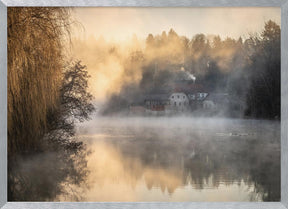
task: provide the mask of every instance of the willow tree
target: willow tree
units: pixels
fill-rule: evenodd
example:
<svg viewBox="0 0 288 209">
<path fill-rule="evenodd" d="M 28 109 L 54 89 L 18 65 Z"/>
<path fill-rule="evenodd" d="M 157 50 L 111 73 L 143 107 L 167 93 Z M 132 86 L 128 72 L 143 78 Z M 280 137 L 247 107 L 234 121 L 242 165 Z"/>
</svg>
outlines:
<svg viewBox="0 0 288 209">
<path fill-rule="evenodd" d="M 8 104 L 8 152 L 10 156 L 16 153 L 30 152 L 39 149 L 39 140 L 47 131 L 47 114 L 54 111 L 59 104 L 59 93 L 62 77 L 62 72 L 64 60 L 63 50 L 65 44 L 69 38 L 71 22 L 69 17 L 70 15 L 70 10 L 65 8 L 35 8 L 37 7 L 14 8 L 10 7 L 8 10 Z"/>
<path fill-rule="evenodd" d="M 55 200 L 56 196 L 65 191 L 63 182 L 70 184 L 79 184 L 83 182 L 86 175 L 86 158 L 85 145 L 73 139 L 75 122 L 85 120 L 94 109 L 91 103 L 92 95 L 87 92 L 87 82 L 89 77 L 85 66 L 77 62 L 68 63 L 64 54 L 69 40 L 71 25 L 70 10 L 63 8 L 8 8 L 8 201 L 34 201 Z M 36 157 L 30 159 L 31 154 L 43 153 L 40 158 Z M 27 170 L 25 163 L 31 164 Z"/>
</svg>

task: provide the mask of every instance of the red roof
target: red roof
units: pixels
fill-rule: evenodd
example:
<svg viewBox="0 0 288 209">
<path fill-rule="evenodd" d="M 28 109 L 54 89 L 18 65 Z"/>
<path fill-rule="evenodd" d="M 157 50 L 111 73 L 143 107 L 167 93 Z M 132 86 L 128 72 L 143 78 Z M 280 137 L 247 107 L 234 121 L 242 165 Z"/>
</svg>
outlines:
<svg viewBox="0 0 288 209">
<path fill-rule="evenodd" d="M 205 92 L 205 90 L 203 86 L 204 85 L 192 83 L 175 83 L 174 88 L 174 92 Z"/>
</svg>

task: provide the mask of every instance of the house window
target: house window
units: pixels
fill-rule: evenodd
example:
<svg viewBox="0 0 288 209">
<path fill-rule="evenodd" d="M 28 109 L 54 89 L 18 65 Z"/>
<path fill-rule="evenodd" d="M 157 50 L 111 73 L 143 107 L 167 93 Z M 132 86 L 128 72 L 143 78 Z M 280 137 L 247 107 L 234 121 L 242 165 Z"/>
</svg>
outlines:
<svg viewBox="0 0 288 209">
<path fill-rule="evenodd" d="M 179 102 L 179 106 L 181 106 L 181 102 Z"/>
<path fill-rule="evenodd" d="M 183 96 L 183 99 L 185 99 L 185 96 Z"/>
<path fill-rule="evenodd" d="M 178 94 L 177 98 L 179 99 L 180 97 Z"/>
<path fill-rule="evenodd" d="M 175 101 L 174 103 L 175 107 L 177 105 Z"/>
<path fill-rule="evenodd" d="M 171 97 L 174 99 L 174 96 Z"/>
</svg>

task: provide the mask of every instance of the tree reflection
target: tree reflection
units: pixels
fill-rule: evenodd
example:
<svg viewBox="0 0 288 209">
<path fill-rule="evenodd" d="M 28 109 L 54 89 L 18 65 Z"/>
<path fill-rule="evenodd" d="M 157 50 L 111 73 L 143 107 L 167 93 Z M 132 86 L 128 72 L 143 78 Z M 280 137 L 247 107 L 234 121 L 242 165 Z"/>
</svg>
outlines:
<svg viewBox="0 0 288 209">
<path fill-rule="evenodd" d="M 13 177 L 12 194 L 15 200 L 34 200 L 41 201 L 45 200 L 64 201 L 144 201 L 135 195 L 142 184 L 151 195 L 157 190 L 172 197 L 176 195 L 179 188 L 191 188 L 196 191 L 203 191 L 204 196 L 210 188 L 214 191 L 213 196 L 216 201 L 222 201 L 217 198 L 217 191 L 227 187 L 227 191 L 234 186 L 244 188 L 245 201 L 247 194 L 250 201 L 280 201 L 280 145 L 279 124 L 271 128 L 271 132 L 262 132 L 265 125 L 245 127 L 238 127 L 238 132 L 233 131 L 234 127 L 218 128 L 219 133 L 214 131 L 188 128 L 163 128 L 160 134 L 158 128 L 148 127 L 137 128 L 129 127 L 97 127 L 100 135 L 83 135 L 81 139 L 88 149 L 84 147 L 68 151 L 60 150 L 44 155 L 29 157 L 18 162 L 13 172 L 9 175 L 9 179 Z M 193 201 L 198 201 L 197 197 L 191 197 Z M 207 202 L 212 197 L 207 197 Z M 154 200 L 158 201 L 156 195 Z M 225 200 L 230 200 L 228 196 Z M 125 193 L 124 197 L 120 195 Z"/>
<path fill-rule="evenodd" d="M 167 191 L 170 195 L 179 187 L 189 185 L 198 190 L 209 188 L 217 188 L 223 184 L 227 186 L 234 184 L 239 185 L 243 182 L 250 188 L 254 188 L 254 193 L 251 193 L 251 201 L 256 200 L 255 194 L 260 195 L 263 201 L 280 201 L 280 138 L 277 132 L 279 127 L 268 134 L 261 132 L 262 126 L 257 127 L 253 126 L 248 132 L 248 136 L 233 134 L 230 130 L 226 131 L 229 134 L 216 134 L 191 131 L 187 130 L 178 130 L 178 134 L 173 130 L 167 134 L 157 134 L 158 130 L 153 128 L 145 129 L 145 133 L 139 130 L 127 129 L 126 131 L 135 135 L 131 138 L 110 138 L 104 139 L 104 142 L 119 152 L 125 171 L 132 178 L 140 180 L 143 175 L 144 177 L 147 189 L 160 188 L 163 192 Z"/>
<path fill-rule="evenodd" d="M 85 180 L 88 174 L 86 157 L 88 153 L 86 149 L 82 145 L 76 149 L 56 150 L 53 152 L 45 152 L 31 155 L 19 156 L 10 161 L 8 176 L 8 195 L 9 201 L 56 201 L 59 194 L 63 196 L 68 196 L 73 199 L 79 201 L 82 199 L 81 193 L 73 190 L 73 185 L 77 185 L 83 188 L 88 188 L 85 184 Z M 66 189 L 68 184 L 71 189 Z"/>
</svg>

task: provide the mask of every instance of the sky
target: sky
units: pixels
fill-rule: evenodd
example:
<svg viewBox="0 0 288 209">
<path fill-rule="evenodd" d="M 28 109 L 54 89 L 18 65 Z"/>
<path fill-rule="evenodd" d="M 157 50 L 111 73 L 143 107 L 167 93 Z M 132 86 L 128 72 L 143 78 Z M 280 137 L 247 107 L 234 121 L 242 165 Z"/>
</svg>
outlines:
<svg viewBox="0 0 288 209">
<path fill-rule="evenodd" d="M 196 34 L 201 33 L 208 35 L 220 35 L 221 38 L 231 37 L 232 38 L 248 38 L 249 34 L 260 33 L 263 29 L 265 22 L 271 19 L 281 25 L 281 9 L 276 7 L 224 8 L 101 8 L 97 7 L 93 8 L 75 8 L 73 12 L 75 19 L 79 21 L 83 27 L 77 31 L 79 38 L 87 38 L 93 36 L 98 39 L 101 36 L 110 41 L 121 41 L 129 39 L 135 34 L 138 38 L 146 38 L 149 33 L 156 34 L 161 34 L 163 30 L 167 32 L 172 28 L 180 35 L 184 35 L 191 39 Z"/>
</svg>

